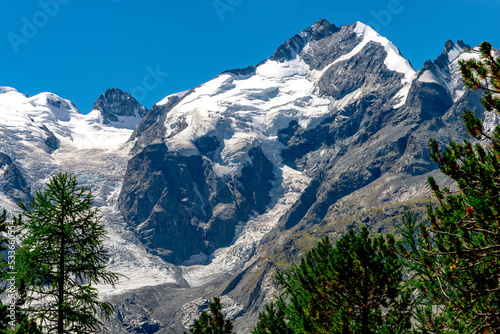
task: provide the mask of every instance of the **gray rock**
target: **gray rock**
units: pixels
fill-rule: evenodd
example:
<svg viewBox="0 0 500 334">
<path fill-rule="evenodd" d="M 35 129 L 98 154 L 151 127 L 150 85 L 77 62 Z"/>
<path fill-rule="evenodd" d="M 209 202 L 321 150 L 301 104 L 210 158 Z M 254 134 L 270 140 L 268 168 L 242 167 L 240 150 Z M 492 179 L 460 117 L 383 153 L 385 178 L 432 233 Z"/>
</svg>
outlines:
<svg viewBox="0 0 500 334">
<path fill-rule="evenodd" d="M 250 156 L 253 162 L 243 168 L 242 175 L 227 183 L 213 172 L 211 160 L 203 156 L 182 156 L 175 152 L 170 152 L 164 143 L 148 146 L 132 159 L 129 163 L 119 199 L 120 207 L 128 223 L 135 228 L 141 239 L 153 252 L 170 262 L 178 264 L 189 259 L 193 255 L 201 253 L 210 254 L 217 248 L 228 245 L 233 239 L 237 222 L 245 220 L 254 210 L 262 214 L 271 200 L 269 193 L 274 176 L 272 165 L 258 148 L 251 149 Z"/>
<path fill-rule="evenodd" d="M 0 187 L 3 193 L 9 197 L 15 202 L 20 200 L 26 203 L 31 197 L 31 190 L 24 177 L 20 170 L 8 155 L 0 152 Z"/>
<path fill-rule="evenodd" d="M 116 88 L 107 89 L 105 93 L 98 98 L 94 104 L 93 109 L 101 111 L 104 124 L 109 124 L 112 122 L 119 122 L 118 116 L 141 117 L 145 116 L 148 109 L 139 104 L 136 99 L 129 94 Z"/>
</svg>

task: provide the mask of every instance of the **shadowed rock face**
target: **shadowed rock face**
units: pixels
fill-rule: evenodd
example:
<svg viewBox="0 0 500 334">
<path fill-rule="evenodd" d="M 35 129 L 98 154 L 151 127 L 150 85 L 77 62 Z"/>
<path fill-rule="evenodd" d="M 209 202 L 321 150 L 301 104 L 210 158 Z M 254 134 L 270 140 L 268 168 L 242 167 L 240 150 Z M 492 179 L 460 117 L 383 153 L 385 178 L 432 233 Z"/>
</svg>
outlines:
<svg viewBox="0 0 500 334">
<path fill-rule="evenodd" d="M 46 149 L 49 154 L 52 153 L 60 147 L 60 142 L 58 138 L 54 135 L 54 133 L 49 130 L 45 125 L 41 125 L 40 127 L 45 133 L 47 137 L 45 141 L 45 142 L 47 149 Z"/>
<path fill-rule="evenodd" d="M 173 263 L 181 263 L 196 254 L 202 253 L 209 254 L 215 250 L 230 243 L 234 236 L 235 226 L 239 221 L 244 221 L 254 211 L 263 213 L 270 200 L 269 192 L 274 176 L 272 165 L 259 148 L 255 148 L 250 151 L 251 162 L 242 169 L 241 175 L 227 182 L 214 173 L 210 159 L 202 155 L 183 156 L 169 151 L 164 143 L 147 146 L 130 161 L 120 196 L 120 206 L 129 224 L 134 227 L 143 242 L 156 254 Z M 214 143 L 209 138 L 199 141 L 205 152 L 209 154 Z"/>
<path fill-rule="evenodd" d="M 105 93 L 98 98 L 94 104 L 93 110 L 100 110 L 103 117 L 103 123 L 108 124 L 112 122 L 119 122 L 118 116 L 141 117 L 145 116 L 147 109 L 138 103 L 136 99 L 129 94 L 116 88 L 107 89 Z"/>
<path fill-rule="evenodd" d="M 0 185 L 2 192 L 12 199 L 16 203 L 19 199 L 25 203 L 31 198 L 31 190 L 24 177 L 16 165 L 9 156 L 3 153 L 0 153 L 0 170 L 2 174 L 0 178 Z"/>
</svg>

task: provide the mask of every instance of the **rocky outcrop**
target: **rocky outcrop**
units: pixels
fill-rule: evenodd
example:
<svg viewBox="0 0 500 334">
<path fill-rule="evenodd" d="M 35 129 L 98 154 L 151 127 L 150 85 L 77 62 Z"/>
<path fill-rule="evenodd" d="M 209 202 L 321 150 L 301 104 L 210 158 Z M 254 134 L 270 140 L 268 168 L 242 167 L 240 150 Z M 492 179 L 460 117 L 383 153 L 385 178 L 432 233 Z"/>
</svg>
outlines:
<svg viewBox="0 0 500 334">
<path fill-rule="evenodd" d="M 120 206 L 128 223 L 134 228 L 151 251 L 170 262 L 179 264 L 188 259 L 193 255 L 201 253 L 210 254 L 215 250 L 230 243 L 234 236 L 236 223 L 244 221 L 254 210 L 262 214 L 271 200 L 269 193 L 274 177 L 272 165 L 257 147 L 250 151 L 251 162 L 243 168 L 241 175 L 227 182 L 214 172 L 210 159 L 203 155 L 184 156 L 169 150 L 164 143 L 149 145 L 130 161 L 120 195 Z M 207 155 L 211 150 L 210 138 L 198 144 Z"/>
<path fill-rule="evenodd" d="M 26 203 L 31 197 L 31 190 L 25 179 L 23 175 L 16 165 L 9 156 L 3 153 L 0 153 L 0 188 L 3 193 L 10 198 L 14 203 L 20 200 Z"/>
<path fill-rule="evenodd" d="M 148 109 L 139 104 L 136 99 L 129 94 L 116 88 L 107 89 L 106 92 L 97 99 L 94 104 L 93 109 L 100 111 L 103 119 L 103 124 L 120 123 L 120 116 L 139 118 L 144 117 Z"/>
</svg>

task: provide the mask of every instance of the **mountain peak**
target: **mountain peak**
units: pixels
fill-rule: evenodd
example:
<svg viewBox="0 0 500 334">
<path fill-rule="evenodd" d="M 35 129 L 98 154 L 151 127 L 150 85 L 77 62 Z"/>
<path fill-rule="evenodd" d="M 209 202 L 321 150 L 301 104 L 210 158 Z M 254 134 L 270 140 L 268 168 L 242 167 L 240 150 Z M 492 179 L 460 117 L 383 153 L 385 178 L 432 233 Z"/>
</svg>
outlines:
<svg viewBox="0 0 500 334">
<path fill-rule="evenodd" d="M 306 31 L 310 30 L 311 36 L 313 40 L 317 40 L 336 32 L 340 29 L 339 28 L 329 22 L 328 20 L 324 19 L 319 19 L 316 23 L 309 28 L 304 31 Z"/>
<path fill-rule="evenodd" d="M 13 92 L 18 93 L 18 91 L 14 88 L 7 86 L 0 86 L 0 94 L 4 94 L 6 93 Z"/>
<path fill-rule="evenodd" d="M 281 62 L 294 59 L 303 49 L 309 42 L 318 41 L 332 35 L 341 30 L 326 19 L 320 19 L 314 24 L 288 40 L 279 47 L 270 59 Z"/>
<path fill-rule="evenodd" d="M 458 58 L 461 53 L 470 48 L 469 44 L 465 44 L 462 40 L 458 40 L 455 44 L 452 40 L 447 40 L 445 43 L 445 47 L 443 53 L 439 56 L 438 56 L 434 62 L 435 65 L 442 69 L 445 68 L 456 59 Z"/>
<path fill-rule="evenodd" d="M 129 94 L 117 88 L 109 88 L 94 102 L 93 110 L 97 110 L 100 111 L 103 118 L 103 124 L 118 123 L 122 123 L 119 117 L 125 117 L 142 118 L 148 110 L 143 106 L 133 97 Z"/>
</svg>

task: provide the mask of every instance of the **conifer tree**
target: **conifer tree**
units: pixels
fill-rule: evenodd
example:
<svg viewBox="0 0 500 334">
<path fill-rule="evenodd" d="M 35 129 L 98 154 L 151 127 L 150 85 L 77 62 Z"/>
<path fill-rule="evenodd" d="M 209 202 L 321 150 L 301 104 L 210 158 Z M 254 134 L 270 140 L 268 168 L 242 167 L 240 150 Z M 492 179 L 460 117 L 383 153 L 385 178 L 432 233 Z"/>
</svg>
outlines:
<svg viewBox="0 0 500 334">
<path fill-rule="evenodd" d="M 219 297 L 214 297 L 214 299 L 209 305 L 209 312 L 205 311 L 202 312 L 198 320 L 196 320 L 194 325 L 190 332 L 194 334 L 233 334 L 232 330 L 233 326 L 232 322 L 228 319 L 227 320 L 222 312 L 222 306 Z"/>
<path fill-rule="evenodd" d="M 93 286 L 97 283 L 114 284 L 120 275 L 108 271 L 105 264 L 108 258 L 108 253 L 102 243 L 106 233 L 97 209 L 93 207 L 91 192 L 84 187 L 79 186 L 75 177 L 65 173 L 61 173 L 49 180 L 44 189 L 35 193 L 29 205 L 19 204 L 22 211 L 20 217 L 23 234 L 22 244 L 18 251 L 16 260 L 17 272 L 16 280 L 25 284 L 25 301 L 24 310 L 50 333 L 100 333 L 105 326 L 97 313 L 102 317 L 109 318 L 113 311 L 112 305 L 106 302 L 99 301 L 97 289 Z"/>
<path fill-rule="evenodd" d="M 251 330 L 252 334 L 293 334 L 293 330 L 289 327 L 285 311 L 286 306 L 284 301 L 281 298 L 265 306 L 265 311 L 259 313 L 258 322 L 252 331 Z"/>
<path fill-rule="evenodd" d="M 436 140 L 432 139 L 430 143 L 431 158 L 438 163 L 442 172 L 456 181 L 460 192 L 454 192 L 447 188 L 441 189 L 431 176 L 428 184 L 440 204 L 436 207 L 428 206 L 429 225 L 424 224 L 420 225 L 420 237 L 414 237 L 413 232 L 414 223 L 407 220 L 405 231 L 406 248 L 402 252 L 417 275 L 413 281 L 428 305 L 419 315 L 421 328 L 432 333 L 500 333 L 500 129 L 497 125 L 492 135 L 486 132 L 480 119 L 476 118 L 471 110 L 466 110 L 463 115 L 468 132 L 474 138 L 479 141 L 474 145 L 469 139 L 460 144 L 452 142 L 444 150 L 440 150 Z M 485 42 L 480 45 L 481 60 L 473 59 L 460 62 L 461 69 L 465 84 L 468 88 L 487 90 L 481 102 L 487 111 L 500 112 L 500 100 L 496 94 L 500 92 L 500 59 L 494 57 L 493 50 L 490 44 Z"/>
<path fill-rule="evenodd" d="M 402 266 L 395 251 L 395 242 L 392 236 L 370 239 L 368 229 L 364 227 L 358 237 L 352 229 L 340 239 L 334 248 L 327 237 L 326 237 L 302 259 L 300 264 L 292 266 L 290 270 L 278 273 L 276 277 L 285 290 L 283 298 L 287 303 L 276 304 L 286 314 L 285 325 L 295 333 L 399 333 L 408 332 L 411 326 L 410 319 L 411 317 L 409 295 L 404 293 L 402 278 Z M 261 323 L 269 318 L 271 314 L 268 309 L 267 315 L 262 317 L 254 330 L 258 333 Z"/>
</svg>

